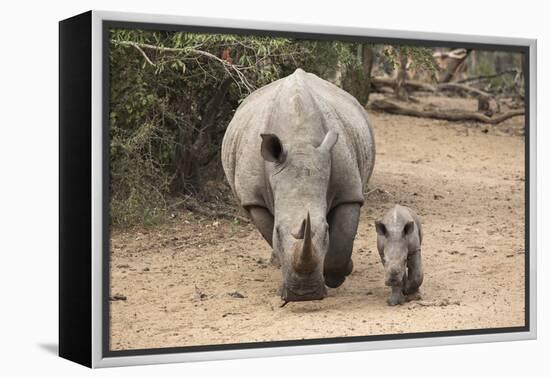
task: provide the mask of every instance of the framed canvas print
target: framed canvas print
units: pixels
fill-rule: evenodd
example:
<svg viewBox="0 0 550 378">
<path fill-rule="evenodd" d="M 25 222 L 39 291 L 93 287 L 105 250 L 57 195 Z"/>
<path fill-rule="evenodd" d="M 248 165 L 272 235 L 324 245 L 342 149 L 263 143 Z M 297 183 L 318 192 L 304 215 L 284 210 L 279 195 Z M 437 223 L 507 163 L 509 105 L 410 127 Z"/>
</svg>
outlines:
<svg viewBox="0 0 550 378">
<path fill-rule="evenodd" d="M 59 353 L 63 357 L 90 367 L 114 366 L 526 339 L 536 338 L 536 40 L 382 30 L 91 11 L 60 22 L 60 188 Z"/>
</svg>

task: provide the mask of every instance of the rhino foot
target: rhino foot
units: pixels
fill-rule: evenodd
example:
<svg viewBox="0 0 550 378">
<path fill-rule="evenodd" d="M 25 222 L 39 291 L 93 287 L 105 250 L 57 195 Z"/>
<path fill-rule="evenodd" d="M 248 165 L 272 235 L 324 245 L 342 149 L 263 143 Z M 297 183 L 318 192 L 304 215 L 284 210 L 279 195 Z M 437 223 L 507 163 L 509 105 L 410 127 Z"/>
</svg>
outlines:
<svg viewBox="0 0 550 378">
<path fill-rule="evenodd" d="M 344 275 L 339 275 L 331 274 L 329 273 L 324 276 L 326 286 L 330 287 L 331 288 L 336 288 L 342 285 L 346 278 L 346 276 Z"/>
<path fill-rule="evenodd" d="M 346 280 L 346 276 L 350 275 L 353 270 L 353 261 L 350 259 L 347 264 L 346 269 L 342 272 L 325 271 L 324 277 L 326 286 L 332 288 L 336 288 L 342 285 L 345 280 Z"/>
<path fill-rule="evenodd" d="M 420 293 L 417 289 L 415 292 L 410 293 L 406 293 L 406 300 L 408 301 L 421 300 L 422 298 Z"/>
<path fill-rule="evenodd" d="M 402 290 L 402 288 L 398 286 L 394 286 L 393 288 L 392 286 L 392 292 L 388 300 L 387 299 L 387 304 L 390 306 L 400 305 L 406 302 L 407 298 L 403 295 Z"/>
<path fill-rule="evenodd" d="M 404 303 L 405 303 L 406 299 L 403 295 L 399 296 L 392 296 L 387 300 L 387 304 L 390 306 L 400 305 Z"/>
</svg>

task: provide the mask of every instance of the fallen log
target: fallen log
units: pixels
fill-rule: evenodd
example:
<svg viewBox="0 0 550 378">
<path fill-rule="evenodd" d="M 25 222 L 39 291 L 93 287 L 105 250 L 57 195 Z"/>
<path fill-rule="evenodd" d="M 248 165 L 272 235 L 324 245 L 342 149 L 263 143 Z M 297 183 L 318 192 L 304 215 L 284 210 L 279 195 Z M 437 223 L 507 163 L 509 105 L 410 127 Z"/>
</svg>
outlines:
<svg viewBox="0 0 550 378">
<path fill-rule="evenodd" d="M 454 83 L 442 83 L 437 86 L 438 91 L 449 91 L 462 93 L 470 95 L 478 99 L 478 111 L 486 111 L 490 109 L 490 101 L 492 96 L 488 93 L 476 88 L 462 84 Z"/>
<path fill-rule="evenodd" d="M 406 80 L 403 84 L 407 90 L 414 91 L 436 92 L 436 87 L 432 85 L 425 83 L 417 81 L 411 80 Z M 397 82 L 394 78 L 386 77 L 371 77 L 371 84 L 379 89 L 382 87 L 389 87 L 393 88 Z"/>
<path fill-rule="evenodd" d="M 236 212 L 229 210 L 218 208 L 212 208 L 206 203 L 201 203 L 194 199 L 193 200 L 189 195 L 186 199 L 171 206 L 172 208 L 181 206 L 188 210 L 192 212 L 206 217 L 213 218 L 222 218 L 230 220 L 238 220 L 244 223 L 250 223 L 250 219 L 246 217 L 240 215 Z"/>
<path fill-rule="evenodd" d="M 214 210 L 204 207 L 197 207 L 187 204 L 185 207 L 192 212 L 211 218 L 224 218 L 230 220 L 238 220 L 244 223 L 250 223 L 250 220 L 247 218 L 232 212 L 224 210 L 218 209 L 219 210 Z"/>
<path fill-rule="evenodd" d="M 470 95 L 478 100 L 478 111 L 486 111 L 490 110 L 490 102 L 493 96 L 487 92 L 481 90 L 477 88 L 462 84 L 456 83 L 443 83 L 432 85 L 416 81 L 406 80 L 402 85 L 409 91 L 422 91 L 435 93 L 438 92 L 451 92 L 466 95 Z M 377 77 L 371 78 L 371 83 L 381 92 L 382 87 L 394 87 L 396 82 L 395 78 Z M 495 100 L 497 104 L 497 108 L 499 108 L 499 103 Z"/>
<path fill-rule="evenodd" d="M 441 83 L 436 86 L 438 91 L 449 92 L 456 92 L 465 94 L 470 95 L 476 98 L 491 98 L 491 95 L 487 92 L 481 90 L 477 88 L 457 83 Z"/>
<path fill-rule="evenodd" d="M 495 125 L 515 116 L 524 115 L 524 110 L 513 110 L 493 117 L 489 117 L 483 113 L 458 110 L 423 110 L 405 106 L 389 100 L 380 99 L 372 101 L 369 105 L 370 108 L 374 110 L 381 111 L 393 114 L 436 119 L 452 121 L 475 121 Z"/>
</svg>

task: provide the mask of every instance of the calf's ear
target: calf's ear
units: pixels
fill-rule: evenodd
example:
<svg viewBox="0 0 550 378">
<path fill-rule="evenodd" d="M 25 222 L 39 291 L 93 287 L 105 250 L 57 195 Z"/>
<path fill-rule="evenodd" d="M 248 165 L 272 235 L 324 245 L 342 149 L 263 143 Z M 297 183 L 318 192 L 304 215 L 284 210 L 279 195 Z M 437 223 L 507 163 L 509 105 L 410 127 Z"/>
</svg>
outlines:
<svg viewBox="0 0 550 378">
<path fill-rule="evenodd" d="M 414 228 L 414 222 L 412 221 L 408 221 L 404 228 L 404 234 L 407 235 L 411 234 L 413 232 Z"/>
<path fill-rule="evenodd" d="M 261 148 L 261 154 L 265 161 L 280 163 L 284 162 L 286 155 L 281 142 L 279 138 L 274 134 L 260 134 L 262 139 Z"/>
<path fill-rule="evenodd" d="M 385 225 L 381 222 L 379 221 L 375 221 L 375 226 L 377 234 L 381 236 L 385 236 L 386 234 L 386 229 Z"/>
</svg>

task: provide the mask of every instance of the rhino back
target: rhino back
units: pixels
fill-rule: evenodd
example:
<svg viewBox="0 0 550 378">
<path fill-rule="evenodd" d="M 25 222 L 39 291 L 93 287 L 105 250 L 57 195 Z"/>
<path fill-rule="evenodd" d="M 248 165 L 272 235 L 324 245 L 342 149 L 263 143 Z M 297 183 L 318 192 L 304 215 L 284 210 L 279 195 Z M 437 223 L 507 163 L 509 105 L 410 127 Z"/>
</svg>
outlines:
<svg viewBox="0 0 550 378">
<path fill-rule="evenodd" d="M 338 131 L 339 139 L 332 152 L 332 167 L 329 191 L 329 208 L 344 202 L 364 202 L 363 190 L 373 170 L 375 153 L 373 132 L 368 122 L 366 112 L 353 96 L 326 81 L 299 69 L 293 74 L 259 89 L 246 98 L 237 110 L 225 134 L 222 146 L 222 162 L 226 176 L 233 191 L 243 207 L 255 205 L 266 207 L 273 211 L 273 196 L 265 175 L 265 163 L 260 155 L 261 133 L 274 133 L 280 138 L 284 146 L 300 143 L 320 144 L 328 130 Z"/>
</svg>

